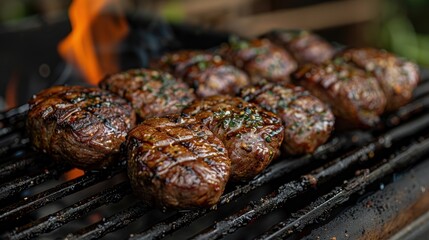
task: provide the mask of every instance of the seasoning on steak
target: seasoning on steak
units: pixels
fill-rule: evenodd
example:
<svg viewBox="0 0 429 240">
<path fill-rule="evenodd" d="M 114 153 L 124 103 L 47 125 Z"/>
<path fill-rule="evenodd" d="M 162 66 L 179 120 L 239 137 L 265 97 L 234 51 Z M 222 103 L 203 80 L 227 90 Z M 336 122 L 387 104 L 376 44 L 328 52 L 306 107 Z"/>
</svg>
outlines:
<svg viewBox="0 0 429 240">
<path fill-rule="evenodd" d="M 175 78 L 169 74 L 158 71 L 145 69 L 135 69 L 108 76 L 99 84 L 102 89 L 108 90 L 124 98 L 131 103 L 131 105 L 142 119 L 157 116 L 163 116 L 169 114 L 178 113 L 187 105 L 195 99 L 195 96 L 192 89 L 182 81 Z"/>
<path fill-rule="evenodd" d="M 416 87 L 419 81 L 419 70 L 417 65 L 399 58 L 388 52 L 383 50 L 368 48 L 359 48 L 355 49 L 349 49 L 339 54 L 346 60 L 353 63 L 364 70 L 373 74 L 377 79 L 387 99 L 386 111 L 392 111 L 406 104 L 411 100 L 413 91 Z"/>
<path fill-rule="evenodd" d="M 352 125 L 365 128 L 375 126 L 380 120 L 379 116 L 383 113 L 386 105 L 386 99 L 375 78 L 371 75 L 362 70 L 344 62 L 341 58 L 337 58 L 333 61 L 329 61 L 321 65 L 310 64 L 303 67 L 297 72 L 295 76 L 298 84 L 304 87 L 314 95 L 330 106 L 335 116 L 341 120 L 345 120 Z"/>
<path fill-rule="evenodd" d="M 219 55 L 213 55 L 205 52 L 189 51 L 181 51 L 164 55 L 159 61 L 159 63 L 151 64 L 155 67 L 169 71 L 175 76 L 184 80 L 188 84 L 195 89 L 196 96 L 205 97 L 216 95 L 236 95 L 241 88 L 249 84 L 249 80 L 246 73 L 224 61 Z"/>
<path fill-rule="evenodd" d="M 179 51 L 165 54 L 160 58 L 150 62 L 150 67 L 153 69 L 158 69 L 169 72 L 178 77 L 183 77 L 184 72 L 186 68 L 197 63 L 201 61 L 207 61 L 212 59 L 216 56 L 208 52 L 203 51 L 191 50 L 183 50 Z"/>
<path fill-rule="evenodd" d="M 241 91 L 241 97 L 245 100 L 256 104 L 266 110 L 274 113 L 282 118 L 284 126 L 284 138 L 282 146 L 285 151 L 291 154 L 299 154 L 312 153 L 321 145 L 327 141 L 333 129 L 334 123 L 334 117 L 330 109 L 322 102 L 317 98 L 313 96 L 307 91 L 300 87 L 288 84 L 288 85 L 265 84 L 252 86 L 245 88 Z"/>
<path fill-rule="evenodd" d="M 288 52 L 292 54 L 295 59 L 300 65 L 308 63 L 322 63 L 332 58 L 335 52 L 331 44 L 330 44 L 319 36 L 309 31 L 303 30 L 281 30 L 279 31 L 273 31 L 267 34 L 262 36 L 262 37 L 270 39 L 274 43 L 285 48 Z"/>
<path fill-rule="evenodd" d="M 251 103 L 246 102 L 240 98 L 220 95 L 206 98 L 206 99 L 194 101 L 191 105 L 183 110 L 183 113 L 194 116 L 208 126 L 211 131 L 224 143 L 228 151 L 232 163 L 231 180 L 247 180 L 259 174 L 271 161 L 271 160 L 279 155 L 279 149 L 283 139 L 284 131 L 282 124 L 281 119 L 271 112 L 266 111 Z"/>
<path fill-rule="evenodd" d="M 250 76 L 252 83 L 256 84 L 262 81 L 266 81 L 280 83 L 288 83 L 290 80 L 290 74 L 297 69 L 297 64 L 293 58 L 282 48 L 273 44 L 267 39 L 261 39 L 245 40 L 233 38 L 229 44 L 225 44 L 220 48 L 219 52 L 224 58 L 232 63 L 239 68 L 247 72 Z"/>
<path fill-rule="evenodd" d="M 96 88 L 88 88 L 77 86 L 56 86 L 45 90 L 34 96 L 29 103 L 30 107 L 26 125 L 32 144 L 38 150 L 48 154 L 55 160 L 68 162 L 75 166 L 86 169 L 98 169 L 106 167 L 117 159 L 120 146 L 125 139 L 127 132 L 135 125 L 135 113 L 125 100 L 106 91 Z"/>
<path fill-rule="evenodd" d="M 189 67 L 184 75 L 183 79 L 191 86 L 195 88 L 196 94 L 200 97 L 207 97 L 217 95 L 236 95 L 241 88 L 249 84 L 249 80 L 247 76 L 244 72 L 220 59 L 218 61 L 216 58 L 211 60 L 199 62 Z"/>
<path fill-rule="evenodd" d="M 216 204 L 224 190 L 229 177 L 231 163 L 223 143 L 203 124 L 192 117 L 177 114 L 164 117 L 149 118 L 130 131 L 127 137 L 125 148 L 127 153 L 128 165 L 128 173 L 134 193 L 148 203 L 164 207 L 175 208 L 207 207 Z"/>
</svg>

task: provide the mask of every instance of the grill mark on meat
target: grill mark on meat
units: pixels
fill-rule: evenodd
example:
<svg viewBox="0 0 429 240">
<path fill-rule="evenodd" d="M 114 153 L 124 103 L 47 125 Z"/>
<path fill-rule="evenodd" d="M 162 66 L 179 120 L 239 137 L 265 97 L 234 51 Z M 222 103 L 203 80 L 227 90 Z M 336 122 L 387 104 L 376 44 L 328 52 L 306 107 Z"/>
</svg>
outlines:
<svg viewBox="0 0 429 240">
<path fill-rule="evenodd" d="M 342 122 L 352 126 L 366 128 L 375 126 L 380 120 L 379 116 L 382 114 L 386 105 L 386 100 L 385 96 L 374 77 L 355 67 L 347 63 L 340 58 L 336 58 L 335 60 L 318 65 L 314 64 L 308 64 L 295 73 L 296 82 L 300 85 L 304 87 L 315 96 L 331 106 L 333 112 Z"/>
<path fill-rule="evenodd" d="M 38 94 L 29 102 L 30 108 L 27 120 L 27 129 L 30 134 L 30 138 L 35 148 L 48 154 L 55 160 L 60 161 L 66 161 L 78 167 L 86 169 L 92 169 L 103 168 L 113 163 L 119 151 L 121 141 L 125 139 L 127 132 L 135 123 L 135 115 L 130 106 L 122 99 L 103 90 L 96 88 L 87 88 L 76 86 L 67 87 L 61 86 L 57 86 L 45 90 Z"/>
<path fill-rule="evenodd" d="M 91 104 L 85 104 L 81 107 L 79 103 L 85 103 L 86 98 L 85 98 L 83 93 L 78 93 L 79 95 L 73 98 L 69 98 L 66 96 L 70 93 L 66 92 L 62 94 L 61 93 L 60 97 L 69 103 L 70 112 L 66 114 L 61 116 L 57 122 L 61 125 L 65 121 L 69 119 L 73 114 L 78 113 L 86 114 L 95 116 L 104 126 L 108 127 L 110 131 L 114 132 L 114 133 L 123 135 L 124 133 L 112 125 L 109 119 L 106 119 L 103 115 L 98 113 L 102 107 L 107 107 L 110 109 L 120 106 L 117 103 L 109 101 L 102 101 L 99 96 L 94 96 L 93 94 L 89 93 L 90 97 L 91 95 L 94 97 L 90 100 L 95 101 Z M 85 125 L 81 126 L 77 126 L 76 124 L 72 124 L 73 130 L 79 130 L 86 127 Z M 110 115 L 111 118 L 121 117 L 122 116 L 119 112 L 118 115 Z M 101 94 L 104 96 L 106 94 Z M 78 105 L 76 108 L 76 104 Z M 89 122 L 86 123 L 90 124 Z"/>
<path fill-rule="evenodd" d="M 301 65 L 308 63 L 314 63 L 319 64 L 329 60 L 333 57 L 335 51 L 331 44 L 330 44 L 319 36 L 314 33 L 304 30 L 281 30 L 279 31 L 273 31 L 269 33 L 262 36 L 262 38 L 267 38 L 276 44 L 285 48 L 288 52 L 292 54 L 295 60 Z"/>
<path fill-rule="evenodd" d="M 419 70 L 416 64 L 404 60 L 386 51 L 377 49 L 367 48 L 351 48 L 339 53 L 337 57 L 338 57 L 358 67 L 375 76 L 388 101 L 387 102 L 386 110 L 389 111 L 395 110 L 409 102 L 411 100 L 413 91 L 416 87 L 419 81 Z"/>
<path fill-rule="evenodd" d="M 224 143 L 232 162 L 232 179 L 238 181 L 252 178 L 264 169 L 271 161 L 275 157 L 279 155 L 279 149 L 283 136 L 283 127 L 279 118 L 273 114 L 261 109 L 255 105 L 246 102 L 240 99 L 226 96 L 213 96 L 202 100 L 196 101 L 184 110 L 184 113 L 195 117 L 202 122 L 218 136 Z M 271 139 L 267 138 L 267 135 L 271 135 Z"/>
<path fill-rule="evenodd" d="M 196 136 L 191 136 L 189 137 L 188 135 L 183 138 L 176 138 L 178 137 L 176 134 L 168 132 L 169 128 L 167 127 L 158 127 L 154 129 L 156 129 L 161 133 L 163 133 L 167 135 L 174 140 L 168 144 L 168 146 L 177 145 L 181 145 L 186 147 L 186 149 L 191 151 L 194 155 L 195 156 L 200 156 L 196 151 L 198 148 L 197 146 L 193 146 L 190 142 L 190 141 L 195 140 Z M 217 155 L 216 152 L 220 150 L 213 147 L 214 146 L 208 145 L 209 146 L 211 151 L 208 153 L 212 153 L 210 154 L 206 154 L 201 156 L 202 157 L 213 157 Z M 183 123 L 180 125 L 176 125 L 175 128 L 180 128 L 186 130 L 190 130 L 192 131 L 187 124 Z M 161 147 L 165 147 L 167 145 L 165 145 Z"/>
<path fill-rule="evenodd" d="M 269 83 L 269 84 L 250 86 L 243 89 L 240 94 L 246 101 L 254 103 L 269 111 L 276 113 L 283 121 L 285 137 L 282 146 L 286 153 L 295 154 L 311 153 L 315 151 L 317 147 L 324 143 L 329 137 L 333 129 L 334 121 L 333 115 L 328 107 L 318 99 L 300 87 L 288 84 L 284 85 L 278 85 Z M 266 137 L 270 140 L 270 135 Z"/>
<path fill-rule="evenodd" d="M 168 165 L 163 172 L 162 169 L 156 173 L 159 175 L 163 175 L 171 168 L 178 165 L 183 164 L 189 161 L 193 162 L 195 158 L 199 157 L 206 158 L 218 156 L 217 152 L 219 149 L 209 145 L 205 147 L 210 147 L 209 154 L 200 155 L 196 150 L 198 150 L 200 146 L 193 146 L 190 142 L 196 139 L 192 135 L 187 135 L 183 138 L 178 138 L 178 135 L 171 133 L 168 130 L 173 126 L 169 125 L 165 125 L 167 126 L 162 126 L 154 128 L 158 133 L 163 134 L 169 137 L 169 139 L 165 141 L 157 141 L 153 147 L 158 149 L 165 156 L 167 157 L 176 164 Z M 180 150 L 184 151 L 189 150 L 193 155 L 186 158 L 177 158 L 175 154 L 167 153 L 163 150 L 168 147 L 172 147 L 173 146 L 184 146 Z M 192 131 L 186 123 L 182 123 L 178 125 L 174 125 L 175 129 L 179 128 L 188 131 L 188 130 Z"/>
<path fill-rule="evenodd" d="M 182 50 L 173 53 L 169 53 L 165 54 L 159 59 L 150 62 L 150 66 L 154 69 L 158 69 L 170 72 L 174 75 L 178 77 L 182 77 L 188 67 L 189 67 L 203 61 L 207 61 L 211 60 L 217 56 L 207 52 L 202 51 L 190 50 Z"/>
<path fill-rule="evenodd" d="M 218 51 L 220 55 L 237 67 L 247 72 L 250 76 L 251 83 L 255 84 L 264 81 L 283 83 L 287 83 L 291 80 L 289 75 L 298 68 L 295 60 L 283 49 L 271 43 L 271 41 L 267 39 L 256 39 L 248 40 L 233 38 L 228 44 L 224 44 Z"/>
<path fill-rule="evenodd" d="M 195 98 L 193 91 L 183 81 L 174 78 L 168 73 L 145 69 L 135 69 L 108 76 L 99 83 L 100 87 L 119 95 L 129 101 L 139 116 L 143 119 L 150 117 L 168 115 L 166 114 L 178 113 Z"/>
<path fill-rule="evenodd" d="M 183 116 L 174 115 L 161 118 L 148 119 L 131 131 L 127 137 L 129 173 L 133 188 L 138 196 L 147 202 L 167 207 L 180 208 L 187 208 L 199 206 L 210 206 L 217 202 L 224 188 L 229 175 L 230 162 L 223 144 L 204 126 L 193 118 Z M 144 167 L 148 169 L 135 169 L 135 163 L 139 163 L 138 167 Z M 145 178 L 145 171 L 150 174 L 150 179 Z M 198 132 L 203 132 L 207 138 L 202 137 Z M 146 153 L 137 157 L 136 153 Z"/>
<path fill-rule="evenodd" d="M 89 105 L 85 104 L 84 106 L 79 106 L 79 103 L 85 103 L 85 96 L 78 96 L 74 98 L 68 98 L 67 96 L 70 92 L 65 92 L 59 95 L 60 98 L 66 101 L 70 104 L 68 107 L 70 111 L 65 114 L 61 114 L 58 118 L 57 122 L 60 126 L 64 127 L 64 123 L 69 120 L 73 115 L 77 113 L 84 114 L 88 116 L 92 115 L 96 117 L 99 123 L 101 123 L 105 126 L 109 128 L 110 131 L 123 135 L 124 133 L 118 130 L 112 126 L 109 120 L 105 118 L 100 114 L 97 113 L 101 108 L 105 106 L 110 108 L 119 106 L 115 103 L 110 102 L 104 102 L 99 98 L 93 103 Z M 87 125 L 78 125 L 73 122 L 70 125 L 73 129 L 77 131 L 83 128 L 87 127 Z M 111 117 L 118 117 L 123 115 L 111 115 Z M 83 122 L 89 125 L 95 123 Z M 76 98 L 79 101 L 75 101 Z M 78 103 L 78 106 L 74 105 Z M 111 106 L 115 104 L 117 106 Z M 65 126 L 69 126 L 67 123 Z M 83 93 L 80 94 L 83 95 Z"/>
<path fill-rule="evenodd" d="M 198 97 L 205 97 L 224 94 L 231 95 L 238 93 L 239 89 L 249 84 L 248 76 L 243 71 L 228 63 L 218 55 L 200 51 L 190 51 L 183 50 L 181 51 L 166 54 L 157 61 L 152 62 L 152 66 L 156 68 L 170 72 L 175 76 L 184 80 L 188 84 L 195 89 L 195 92 Z"/>
<path fill-rule="evenodd" d="M 205 97 L 224 94 L 231 95 L 235 95 L 241 87 L 243 87 L 249 84 L 249 80 L 246 74 L 237 68 L 229 64 L 222 60 L 216 60 L 214 59 L 206 62 L 199 62 L 194 65 L 189 66 L 184 74 L 183 79 L 196 89 L 196 92 L 199 97 Z M 202 68 L 202 63 L 205 65 Z"/>
</svg>

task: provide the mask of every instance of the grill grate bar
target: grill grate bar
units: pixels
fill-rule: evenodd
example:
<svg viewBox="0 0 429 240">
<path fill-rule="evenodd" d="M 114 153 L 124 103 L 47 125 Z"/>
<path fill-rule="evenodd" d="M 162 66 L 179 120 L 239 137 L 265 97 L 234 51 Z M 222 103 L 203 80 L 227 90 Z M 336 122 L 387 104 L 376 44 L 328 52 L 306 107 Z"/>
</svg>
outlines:
<svg viewBox="0 0 429 240">
<path fill-rule="evenodd" d="M 197 239 L 215 239 L 220 237 L 227 233 L 231 233 L 246 225 L 251 221 L 274 210 L 282 205 L 287 201 L 295 197 L 304 193 L 311 188 L 318 186 L 336 177 L 342 172 L 354 165 L 362 161 L 368 161 L 377 152 L 384 149 L 390 148 L 393 141 L 398 141 L 413 135 L 417 132 L 424 130 L 429 124 L 429 114 L 396 128 L 390 131 L 373 142 L 353 152 L 344 158 L 339 158 L 332 161 L 333 164 L 324 169 L 322 168 L 317 169 L 310 174 L 302 176 L 300 180 L 295 180 L 285 184 L 280 187 L 276 196 L 270 196 L 262 200 L 256 204 L 251 204 L 234 214 L 218 222 L 214 225 L 195 237 Z"/>
<path fill-rule="evenodd" d="M 391 127 L 400 124 L 401 122 L 406 120 L 420 113 L 429 109 L 429 96 L 428 96 L 421 98 L 414 101 L 401 108 L 393 114 L 389 115 L 385 121 L 385 125 Z"/>
<path fill-rule="evenodd" d="M 105 235 L 111 232 L 115 231 L 124 227 L 151 210 L 152 209 L 141 202 L 138 203 L 127 209 L 117 214 L 115 214 L 102 221 L 98 222 L 73 234 L 68 235 L 67 238 L 68 240 L 77 239 L 83 240 L 86 239 L 95 239 L 100 238 Z"/>
<path fill-rule="evenodd" d="M 377 180 L 382 178 L 392 173 L 396 170 L 400 170 L 416 162 L 424 155 L 429 153 L 429 137 L 420 142 L 411 144 L 405 151 L 400 153 L 394 158 L 387 161 L 367 174 L 363 174 L 348 181 L 342 186 L 319 198 L 311 204 L 303 209 L 291 215 L 292 217 L 275 225 L 271 230 L 270 230 L 258 238 L 260 239 L 272 239 L 285 238 L 293 233 L 301 230 L 306 226 L 330 213 L 334 209 L 349 199 L 351 196 Z"/>
<path fill-rule="evenodd" d="M 426 78 L 426 81 L 422 82 L 414 91 L 413 94 L 413 99 L 416 99 L 426 95 L 429 93 L 429 80 L 428 82 Z"/>
<path fill-rule="evenodd" d="M 39 184 L 46 182 L 47 180 L 59 175 L 61 173 L 68 169 L 64 167 L 55 166 L 42 170 L 44 171 L 32 177 L 28 176 L 23 176 L 18 178 L 13 181 L 0 185 L 0 200 L 2 200 L 13 196 L 24 190 Z"/>
<path fill-rule="evenodd" d="M 35 157 L 38 155 L 34 152 L 29 154 L 28 155 L 23 157 L 18 160 L 14 160 L 10 162 L 7 162 L 1 165 L 0 166 L 0 179 L 4 179 L 12 176 L 20 171 L 27 169 L 30 166 L 35 164 Z"/>
<path fill-rule="evenodd" d="M 118 170 L 114 171 L 110 171 L 107 173 L 102 172 L 88 173 L 82 176 L 72 180 L 64 183 L 38 194 L 32 196 L 4 208 L 0 209 L 0 222 L 3 222 L 9 219 L 15 218 L 16 219 L 20 218 L 29 212 L 37 209 L 46 205 L 63 197 L 79 191 L 92 185 L 108 178 L 118 173 Z"/>
<path fill-rule="evenodd" d="M 325 168 L 320 168 L 313 171 L 308 174 L 303 176 L 303 182 L 310 184 L 314 184 L 325 183 L 357 163 L 371 160 L 376 151 L 381 151 L 390 148 L 392 144 L 408 138 L 414 136 L 419 133 L 424 132 L 429 124 L 429 114 L 420 117 L 410 122 L 401 125 L 392 129 L 365 146 L 357 149 L 347 156 L 338 158 L 334 160 Z"/>
<path fill-rule="evenodd" d="M 23 119 L 22 124 L 18 124 L 18 126 L 10 126 L 2 127 L 0 130 L 0 138 L 2 138 L 9 134 L 14 133 L 12 132 L 16 132 L 20 129 L 24 128 L 24 121 Z"/>
<path fill-rule="evenodd" d="M 70 221 L 78 219 L 92 210 L 104 205 L 111 204 L 120 201 L 125 196 L 131 193 L 131 189 L 128 182 L 123 182 L 111 188 L 109 188 L 99 193 L 80 201 L 55 213 L 49 215 L 39 219 L 21 227 L 10 233 L 6 233 L 3 237 L 9 239 L 29 239 L 58 228 Z"/>
<path fill-rule="evenodd" d="M 16 108 L 18 109 L 13 109 L 7 112 L 0 114 L 0 127 L 1 125 L 0 134 L 0 138 L 2 138 L 8 134 L 9 134 L 25 127 L 25 120 L 27 113 L 28 108 L 28 104 L 26 104 Z"/>
<path fill-rule="evenodd" d="M 24 104 L 16 108 L 9 110 L 5 112 L 0 113 L 0 121 L 6 120 L 7 122 L 11 122 L 13 123 L 16 118 L 18 118 L 23 115 L 27 115 L 26 114 L 29 109 L 29 105 L 28 104 Z"/>
<path fill-rule="evenodd" d="M 22 134 L 20 133 L 15 133 L 10 137 L 5 142 L 3 137 L 1 142 L 0 145 L 0 157 L 6 157 L 10 155 L 10 154 L 20 150 L 20 149 L 24 149 L 29 146 L 29 142 L 30 142 L 28 138 L 22 138 Z M 0 162 L 3 162 L 3 158 L 1 161 Z"/>
</svg>

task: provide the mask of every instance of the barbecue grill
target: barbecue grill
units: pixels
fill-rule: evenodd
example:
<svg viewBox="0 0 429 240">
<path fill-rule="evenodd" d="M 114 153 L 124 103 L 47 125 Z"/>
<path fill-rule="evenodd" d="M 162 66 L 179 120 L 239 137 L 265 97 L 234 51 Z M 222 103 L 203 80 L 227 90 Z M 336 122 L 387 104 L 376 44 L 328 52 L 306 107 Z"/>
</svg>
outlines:
<svg viewBox="0 0 429 240">
<path fill-rule="evenodd" d="M 133 239 L 180 238 L 213 239 L 255 238 L 259 239 L 288 238 L 293 239 L 307 237 L 311 239 L 320 238 L 374 238 L 395 236 L 400 238 L 408 233 L 424 234 L 427 229 L 422 219 L 428 218 L 424 213 L 429 210 L 429 176 L 425 173 L 429 167 L 429 72 L 422 69 L 422 82 L 415 92 L 413 101 L 395 112 L 385 115 L 379 127 L 370 131 L 356 131 L 338 132 L 313 154 L 296 157 L 284 156 L 274 162 L 262 173 L 249 182 L 229 184 L 219 203 L 210 209 L 199 209 L 180 211 L 153 208 L 142 203 L 133 196 L 127 179 L 124 161 L 113 167 L 102 171 L 86 171 L 83 175 L 67 179 L 72 167 L 52 162 L 49 157 L 32 150 L 25 129 L 25 123 L 28 104 L 0 113 L 0 204 L 0 239 L 60 238 L 64 239 L 125 238 Z M 175 26 L 174 33 L 185 43 L 191 38 L 194 42 L 205 43 L 197 47 L 206 48 L 213 45 L 213 35 L 190 35 L 188 30 Z M 218 41 L 225 40 L 224 35 L 216 35 Z M 182 44 L 180 48 L 188 48 L 186 44 Z M 212 42 L 203 40 L 212 38 Z"/>
<path fill-rule="evenodd" d="M 362 195 L 369 194 L 379 188 L 375 193 L 384 192 L 390 196 L 383 196 L 380 208 L 374 200 L 371 205 L 360 208 L 379 208 L 380 217 L 389 215 L 382 208 L 383 204 L 394 204 L 394 199 L 404 193 L 400 190 L 388 192 L 383 189 L 395 184 L 425 167 L 429 167 L 426 160 L 419 165 L 415 164 L 426 159 L 429 152 L 429 140 L 428 136 L 429 114 L 427 110 L 429 106 L 429 76 L 424 73 L 423 81 L 417 90 L 413 101 L 396 112 L 386 116 L 381 127 L 373 132 L 359 131 L 338 134 L 312 155 L 277 160 L 261 174 L 247 183 L 230 185 L 218 204 L 210 209 L 198 209 L 186 211 L 156 210 L 134 199 L 128 182 L 124 174 L 125 168 L 123 164 L 104 171 L 89 171 L 77 178 L 65 181 L 61 176 L 71 168 L 52 163 L 46 156 L 36 153 L 31 149 L 24 127 L 27 105 L 1 113 L 0 151 L 1 157 L 0 177 L 2 181 L 0 188 L 0 198 L 3 206 L 0 211 L 2 238 L 27 239 L 45 235 L 73 239 L 86 239 L 102 237 L 112 232 L 135 239 L 150 239 L 168 236 L 177 237 L 195 237 L 200 239 L 242 236 L 263 238 L 288 237 L 294 238 L 310 233 L 314 226 L 321 226 L 342 209 L 351 204 L 366 202 Z M 383 222 L 387 225 L 392 221 L 403 220 L 394 224 L 401 228 L 428 209 L 429 205 L 418 206 L 418 210 L 412 212 L 413 216 L 403 219 L 399 217 L 423 198 L 427 198 L 424 190 L 429 186 L 429 181 L 423 181 L 416 188 L 419 193 L 405 206 L 394 206 L 399 210 Z M 95 223 L 85 225 L 87 218 L 94 214 L 101 215 Z M 364 235 L 381 226 L 367 226 Z M 348 227 L 353 229 L 352 221 L 348 220 Z M 61 210 L 51 210 L 59 205 Z"/>
</svg>

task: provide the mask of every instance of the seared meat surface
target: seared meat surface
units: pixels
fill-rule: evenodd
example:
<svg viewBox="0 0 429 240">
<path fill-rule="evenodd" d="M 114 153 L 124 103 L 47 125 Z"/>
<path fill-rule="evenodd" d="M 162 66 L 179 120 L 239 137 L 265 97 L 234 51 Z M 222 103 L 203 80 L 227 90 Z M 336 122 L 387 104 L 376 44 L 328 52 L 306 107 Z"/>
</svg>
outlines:
<svg viewBox="0 0 429 240">
<path fill-rule="evenodd" d="M 195 99 L 195 96 L 192 89 L 186 84 L 167 73 L 164 73 L 159 71 L 143 69 L 133 69 L 128 71 L 108 76 L 99 84 L 101 88 L 114 93 L 126 99 L 131 105 L 142 119 L 157 116 L 163 116 L 169 114 L 178 113 L 187 105 Z"/>
<path fill-rule="evenodd" d="M 282 48 L 273 44 L 269 39 L 257 39 L 249 40 L 232 39 L 229 44 L 225 44 L 220 48 L 219 52 L 224 58 L 232 63 L 239 68 L 247 72 L 250 76 L 252 83 L 256 84 L 262 81 L 266 81 L 280 83 L 288 83 L 290 80 L 290 74 L 297 69 L 297 64 L 293 58 Z"/>
<path fill-rule="evenodd" d="M 192 117 L 176 115 L 171 115 L 164 117 L 159 117 L 147 119 L 130 131 L 127 137 L 125 149 L 128 161 L 128 175 L 135 194 L 149 204 L 172 208 L 208 207 L 217 203 L 224 189 L 229 177 L 231 163 L 223 143 L 203 124 Z"/>
<path fill-rule="evenodd" d="M 296 60 L 300 65 L 308 63 L 322 63 L 332 58 L 335 52 L 333 47 L 326 41 L 319 36 L 311 32 L 304 30 L 284 30 L 280 31 L 273 31 L 263 36 L 265 38 L 269 39 L 276 44 L 283 47 L 290 53 L 291 53 Z"/>
<path fill-rule="evenodd" d="M 347 61 L 355 64 L 366 71 L 372 73 L 377 79 L 387 99 L 386 111 L 391 111 L 399 108 L 407 103 L 411 100 L 413 91 L 416 87 L 419 81 L 419 70 L 417 65 L 399 58 L 389 52 L 382 50 L 370 48 L 359 48 L 355 49 L 348 49 L 339 54 L 339 55 Z"/>
<path fill-rule="evenodd" d="M 282 124 L 281 119 L 271 112 L 266 111 L 251 103 L 246 102 L 240 98 L 227 96 L 214 96 L 193 102 L 190 106 L 183 110 L 183 113 L 193 116 L 207 125 L 212 132 L 221 139 L 227 149 L 232 163 L 231 178 L 234 180 L 244 180 L 252 178 L 262 171 L 270 163 L 272 159 L 279 155 L 279 149 L 283 139 L 284 131 Z"/>
<path fill-rule="evenodd" d="M 178 77 L 183 77 L 185 69 L 192 65 L 196 64 L 201 61 L 208 61 L 212 59 L 216 56 L 220 58 L 219 56 L 211 54 L 211 53 L 203 51 L 191 50 L 183 50 L 175 52 L 164 54 L 161 58 L 153 60 L 150 64 L 151 68 L 156 69 L 160 69 L 169 72 Z"/>
<path fill-rule="evenodd" d="M 155 67 L 169 71 L 175 76 L 181 78 L 192 87 L 194 88 L 197 96 L 202 97 L 206 97 L 216 95 L 234 95 L 238 93 L 239 89 L 249 84 L 249 80 L 246 73 L 224 61 L 219 55 L 213 55 L 205 52 L 191 51 L 182 51 L 164 55 L 159 61 L 152 64 Z"/>
<path fill-rule="evenodd" d="M 386 104 L 386 99 L 375 78 L 364 71 L 342 61 L 343 60 L 337 58 L 335 61 L 327 62 L 321 65 L 311 64 L 302 67 L 295 75 L 297 83 L 305 88 L 324 102 L 329 104 L 335 116 L 350 123 L 355 126 L 366 128 L 375 126 L 380 121 L 379 117 L 384 111 Z"/>
<path fill-rule="evenodd" d="M 241 97 L 245 100 L 256 104 L 266 110 L 272 112 L 281 117 L 284 125 L 284 138 L 282 146 L 285 151 L 291 154 L 299 154 L 312 153 L 321 145 L 327 141 L 334 126 L 334 116 L 330 109 L 322 102 L 317 98 L 313 96 L 307 91 L 300 87 L 288 84 L 288 85 L 265 84 L 252 86 L 245 88 L 241 91 Z"/>
<path fill-rule="evenodd" d="M 197 96 L 202 97 L 207 97 L 217 95 L 236 95 L 241 88 L 249 84 L 249 80 L 247 76 L 244 72 L 220 59 L 218 61 L 216 58 L 211 60 L 198 62 L 198 64 L 195 64 L 186 69 L 187 70 L 183 77 L 184 80 L 191 86 L 195 88 Z"/>
<path fill-rule="evenodd" d="M 80 168 L 89 169 L 98 169 L 110 165 L 118 156 L 120 145 L 125 139 L 127 132 L 135 125 L 135 113 L 125 100 L 106 91 L 96 88 L 88 88 L 76 86 L 57 86 L 45 90 L 34 96 L 29 103 L 30 107 L 26 125 L 32 144 L 37 150 L 49 154 L 54 160 L 67 162 Z"/>
</svg>

